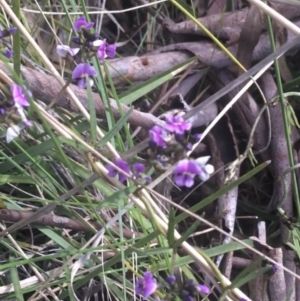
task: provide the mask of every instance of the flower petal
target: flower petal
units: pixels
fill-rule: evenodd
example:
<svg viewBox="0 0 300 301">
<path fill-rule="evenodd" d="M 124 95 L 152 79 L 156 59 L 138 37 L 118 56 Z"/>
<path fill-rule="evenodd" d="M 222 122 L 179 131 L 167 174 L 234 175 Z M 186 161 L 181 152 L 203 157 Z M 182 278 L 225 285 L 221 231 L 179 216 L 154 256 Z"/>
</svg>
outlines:
<svg viewBox="0 0 300 301">
<path fill-rule="evenodd" d="M 106 53 L 109 58 L 114 58 L 116 54 L 116 45 L 114 44 L 112 44 L 106 47 Z"/>
<path fill-rule="evenodd" d="M 186 186 L 188 188 L 192 187 L 194 184 L 194 180 L 193 176 L 189 175 L 185 175 L 185 179 L 184 186 Z"/>
<path fill-rule="evenodd" d="M 173 172 L 177 174 L 180 174 L 187 171 L 188 169 L 189 164 L 189 160 L 187 159 L 182 159 L 184 160 L 180 160 L 177 164 L 176 167 L 175 167 Z"/>
<path fill-rule="evenodd" d="M 22 106 L 28 106 L 30 105 L 26 97 L 23 93 L 23 90 L 21 86 L 17 85 L 14 83 L 13 82 L 10 86 L 10 89 L 12 94 L 13 100 L 17 103 Z"/>
<path fill-rule="evenodd" d="M 145 170 L 145 165 L 141 163 L 136 163 L 132 165 L 135 170 L 139 173 L 143 173 Z"/>
<path fill-rule="evenodd" d="M 15 139 L 15 138 L 19 136 L 21 129 L 18 125 L 14 125 L 10 127 L 7 130 L 6 135 L 6 139 L 7 143 L 9 143 Z"/>
<path fill-rule="evenodd" d="M 72 73 L 72 79 L 76 79 L 81 78 L 87 76 L 96 76 L 97 74 L 95 68 L 90 65 L 86 63 L 79 63 L 75 68 Z"/>
<path fill-rule="evenodd" d="M 204 157 L 200 157 L 195 160 L 202 166 L 206 165 L 210 158 L 210 156 L 202 156 Z"/>
<path fill-rule="evenodd" d="M 174 178 L 174 181 L 177 186 L 181 187 L 185 186 L 185 175 L 181 174 L 180 175 L 176 175 Z"/>
</svg>

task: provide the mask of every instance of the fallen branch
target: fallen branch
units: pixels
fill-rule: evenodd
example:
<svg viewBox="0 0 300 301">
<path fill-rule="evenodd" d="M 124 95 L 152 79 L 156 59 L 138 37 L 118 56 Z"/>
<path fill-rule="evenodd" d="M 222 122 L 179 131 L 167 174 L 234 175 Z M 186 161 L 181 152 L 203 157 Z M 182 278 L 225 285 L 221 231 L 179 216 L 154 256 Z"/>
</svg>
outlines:
<svg viewBox="0 0 300 301">
<path fill-rule="evenodd" d="M 232 12 L 211 15 L 197 19 L 202 24 L 217 37 L 231 41 L 234 41 L 238 39 L 241 30 L 249 12 L 249 7 L 241 10 Z M 168 19 L 164 22 L 166 27 L 171 33 L 182 34 L 194 34 L 202 36 L 206 36 L 204 32 L 192 21 L 186 21 L 175 24 L 175 23 Z M 291 6 L 284 4 L 277 4 L 275 8 L 277 12 L 278 12 L 287 19 L 292 20 L 300 16 L 300 7 Z M 266 28 L 265 24 L 263 28 Z"/>
<path fill-rule="evenodd" d="M 45 74 L 23 66 L 21 70 L 24 78 L 28 84 L 28 86 L 34 97 L 48 105 L 61 91 L 61 86 L 54 77 Z M 128 121 L 132 126 L 139 126 L 145 129 L 149 129 L 155 125 L 159 125 L 163 122 L 151 114 L 145 113 L 135 110 L 133 110 Z M 72 101 L 67 93 L 64 93 L 59 96 L 56 102 L 57 105 L 66 109 L 72 112 L 81 113 L 79 109 Z M 87 90 L 81 89 L 74 85 L 69 85 L 84 107 L 88 110 L 88 99 Z M 95 105 L 96 113 L 98 117 L 105 117 L 105 112 L 106 110 L 100 96 L 96 93 L 92 93 Z M 110 99 L 111 109 L 117 120 L 121 117 L 116 101 L 112 99 Z M 11 73 L 4 63 L 0 61 L 0 69 L 11 76 Z M 124 114 L 129 110 L 129 106 L 121 105 Z"/>
<path fill-rule="evenodd" d="M 89 232 L 93 232 L 93 226 L 97 231 L 103 228 L 99 223 L 93 222 L 89 222 L 91 228 L 77 220 L 70 218 L 51 214 L 47 214 L 39 217 L 35 220 L 33 224 L 54 227 L 61 228 L 78 231 Z M 33 215 L 33 212 L 24 211 L 18 210 L 12 210 L 2 209 L 0 212 L 0 220 L 12 223 L 15 223 L 21 220 L 28 219 Z M 133 238 L 133 236 L 138 234 L 126 229 L 122 229 L 124 237 L 129 239 Z M 120 230 L 118 226 L 112 226 L 111 228 L 118 233 Z"/>
</svg>

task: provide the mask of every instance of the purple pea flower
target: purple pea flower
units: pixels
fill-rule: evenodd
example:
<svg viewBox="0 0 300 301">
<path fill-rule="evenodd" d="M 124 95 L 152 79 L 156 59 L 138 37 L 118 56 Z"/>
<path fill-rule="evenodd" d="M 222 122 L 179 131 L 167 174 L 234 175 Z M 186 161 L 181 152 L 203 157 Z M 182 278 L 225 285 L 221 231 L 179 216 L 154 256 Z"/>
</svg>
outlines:
<svg viewBox="0 0 300 301">
<path fill-rule="evenodd" d="M 14 83 L 12 83 L 10 87 L 10 88 L 12 95 L 13 99 L 15 102 L 16 103 L 23 107 L 25 106 L 29 106 L 30 105 L 25 94 L 23 93 L 23 89 L 21 86 L 17 85 Z M 27 91 L 28 96 L 31 96 L 31 92 L 27 90 L 26 93 Z"/>
<path fill-rule="evenodd" d="M 173 132 L 176 134 L 181 135 L 190 130 L 192 126 L 192 124 L 191 123 L 186 121 L 180 116 L 168 116 L 166 119 L 166 126 L 165 126 L 168 131 Z"/>
<path fill-rule="evenodd" d="M 80 45 L 81 45 L 81 42 L 79 37 L 78 36 L 74 36 L 73 38 L 72 36 L 72 40 L 75 44 Z"/>
<path fill-rule="evenodd" d="M 79 31 L 83 28 L 83 29 L 87 30 L 91 29 L 94 25 L 94 22 L 87 22 L 86 18 L 84 17 L 86 16 L 82 16 L 80 17 L 75 21 L 73 25 L 73 29 L 78 32 Z"/>
<path fill-rule="evenodd" d="M 14 34 L 17 29 L 17 27 L 10 27 L 5 29 L 1 31 L 0 32 L 0 38 L 4 38 Z"/>
<path fill-rule="evenodd" d="M 199 293 L 205 294 L 209 294 L 210 290 L 209 287 L 205 286 L 206 285 L 195 284 L 195 286 L 194 286 Z"/>
<path fill-rule="evenodd" d="M 208 287 L 204 285 L 197 284 L 193 281 L 195 280 L 188 280 L 186 284 L 185 289 L 189 291 L 189 292 L 193 292 L 195 290 L 200 293 L 205 294 L 209 294 L 210 290 L 209 287 Z"/>
<path fill-rule="evenodd" d="M 105 58 L 109 57 L 110 58 L 114 58 L 116 54 L 116 45 L 113 44 L 109 45 L 106 43 L 106 39 L 102 40 L 96 40 L 90 44 L 94 47 L 98 47 L 97 54 L 98 57 L 100 62 L 102 63 L 103 62 Z"/>
<path fill-rule="evenodd" d="M 176 277 L 174 275 L 170 275 L 166 278 L 166 282 L 167 281 L 169 285 L 173 286 L 176 282 Z"/>
<path fill-rule="evenodd" d="M 95 68 L 90 65 L 86 63 L 81 63 L 77 65 L 73 71 L 72 75 L 72 79 L 77 81 L 77 86 L 81 88 L 86 88 L 87 86 L 87 78 L 89 79 L 91 87 L 93 85 L 93 81 L 90 77 L 96 76 L 97 74 Z"/>
<path fill-rule="evenodd" d="M 143 296 L 144 298 L 148 298 L 151 295 L 156 291 L 158 285 L 156 280 L 153 276 L 151 272 L 145 272 L 143 278 L 140 278 L 137 280 L 135 290 L 136 294 Z"/>
<path fill-rule="evenodd" d="M 109 44 L 111 45 L 107 45 L 106 50 L 107 57 L 112 58 L 114 58 L 116 54 L 116 45 L 114 44 Z"/>
<path fill-rule="evenodd" d="M 58 45 L 56 48 L 57 53 L 60 57 L 65 58 L 69 55 L 71 56 L 75 56 L 80 50 L 80 48 L 72 48 L 67 45 Z"/>
<path fill-rule="evenodd" d="M 133 170 L 134 170 L 133 174 L 133 178 L 135 179 L 139 179 L 140 178 L 145 180 L 146 182 L 151 183 L 152 180 L 151 177 L 148 176 L 144 174 L 145 170 L 146 169 L 144 164 L 140 163 L 134 163 L 132 166 Z"/>
<path fill-rule="evenodd" d="M 12 26 L 14 27 L 10 27 L 6 29 L 10 36 L 11 35 L 12 35 L 16 32 L 17 28 L 18 27 L 16 27 Z"/>
<path fill-rule="evenodd" d="M 170 138 L 167 132 L 162 128 L 158 126 L 154 126 L 149 132 L 150 139 L 150 143 L 151 143 L 159 147 L 166 148 L 167 146 L 167 142 Z"/>
<path fill-rule="evenodd" d="M 184 186 L 189 188 L 193 186 L 194 184 L 194 177 L 200 173 L 201 171 L 198 164 L 196 160 L 183 159 L 178 162 L 173 172 L 175 174 L 174 179 L 175 183 L 180 187 L 184 187 Z"/>
<path fill-rule="evenodd" d="M 13 54 L 12 50 L 11 50 L 7 48 L 3 53 L 4 56 L 9 59 L 12 58 Z"/>
<path fill-rule="evenodd" d="M 143 173 L 145 170 L 145 165 L 141 163 L 136 163 L 132 165 L 133 169 L 138 173 Z"/>
<path fill-rule="evenodd" d="M 272 265 L 272 270 L 274 273 L 278 270 L 278 266 L 275 264 Z"/>
<path fill-rule="evenodd" d="M 104 40 L 99 47 L 97 53 L 98 57 L 100 62 L 102 63 L 107 56 L 106 53 L 106 43 Z"/>
<path fill-rule="evenodd" d="M 123 183 L 124 182 L 127 180 L 127 176 L 115 169 L 112 165 L 108 164 L 106 167 L 108 171 L 108 176 L 111 177 L 115 177 L 117 174 L 119 177 L 119 181 Z M 114 164 L 115 162 L 115 165 L 128 174 L 129 172 L 130 174 L 130 168 L 128 163 L 119 158 L 116 158 Z"/>
<path fill-rule="evenodd" d="M 185 301 L 194 301 L 193 295 L 192 297 L 190 294 L 191 293 L 186 290 L 182 290 L 181 294 L 180 295 L 182 300 Z"/>
</svg>

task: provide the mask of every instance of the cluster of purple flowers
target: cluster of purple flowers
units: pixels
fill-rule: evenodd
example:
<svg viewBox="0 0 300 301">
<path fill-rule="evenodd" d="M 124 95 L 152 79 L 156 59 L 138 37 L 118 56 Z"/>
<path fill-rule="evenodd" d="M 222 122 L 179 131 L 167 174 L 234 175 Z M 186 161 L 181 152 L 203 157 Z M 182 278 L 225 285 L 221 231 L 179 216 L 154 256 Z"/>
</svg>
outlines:
<svg viewBox="0 0 300 301">
<path fill-rule="evenodd" d="M 80 51 L 82 62 L 78 63 L 72 73 L 72 80 L 81 88 L 86 88 L 89 81 L 89 86 L 93 86 L 93 77 L 97 75 L 97 71 L 89 62 L 93 56 L 97 56 L 101 64 L 106 58 L 114 58 L 116 54 L 116 47 L 113 43 L 112 45 L 107 44 L 106 39 L 100 40 L 98 34 L 91 33 L 91 30 L 94 26 L 94 22 L 88 22 L 84 16 L 81 16 L 74 22 L 73 27 L 74 31 L 78 32 L 78 36 L 74 36 L 72 40 L 78 47 L 73 48 L 67 45 L 57 45 L 57 54 L 65 60 L 74 61 L 73 57 L 75 57 Z"/>
<path fill-rule="evenodd" d="M 165 300 L 174 300 L 178 297 L 183 301 L 192 301 L 196 298 L 199 293 L 205 295 L 209 294 L 210 290 L 207 286 L 198 284 L 191 280 L 186 281 L 184 284 L 178 284 L 175 276 L 171 275 L 166 278 L 166 282 L 169 284 L 165 288 Z M 151 272 L 145 272 L 143 277 L 137 279 L 135 289 L 136 294 L 140 295 L 144 298 L 147 298 L 155 293 L 158 287 L 157 281 Z"/>
<path fill-rule="evenodd" d="M 168 116 L 163 126 L 154 126 L 149 132 L 150 139 L 149 146 L 151 148 L 150 155 L 152 156 L 151 161 L 154 167 L 159 171 L 165 171 L 175 163 L 174 176 L 174 182 L 180 187 L 192 187 L 194 184 L 195 177 L 198 176 L 200 180 L 204 181 L 208 180 L 210 176 L 214 171 L 214 167 L 208 163 L 210 156 L 201 157 L 194 159 L 187 158 L 187 151 L 191 149 L 191 141 L 194 143 L 200 139 L 201 135 L 189 135 L 192 126 L 190 122 L 185 121 L 181 116 Z M 110 165 L 107 165 L 108 176 L 113 177 L 119 174 L 119 181 L 124 182 L 127 178 L 124 174 L 120 173 Z M 114 163 L 122 170 L 128 174 L 130 172 L 130 168 L 127 162 L 117 158 Z M 145 167 L 142 163 L 138 169 L 134 163 L 133 167 L 136 177 L 138 177 L 144 172 Z M 149 183 L 149 177 L 145 178 Z"/>
<path fill-rule="evenodd" d="M 14 83 L 12 83 L 10 87 L 12 98 L 8 101 L 4 101 L 0 103 L 0 118 L 1 122 L 7 124 L 8 126 L 6 133 L 6 138 L 7 144 L 13 140 L 18 137 L 22 128 L 21 123 L 23 123 L 23 127 L 28 127 L 32 125 L 30 120 L 27 119 L 24 108 L 29 106 L 29 103 L 27 97 L 32 97 L 31 92 L 26 89 L 26 87 L 22 87 Z"/>
<path fill-rule="evenodd" d="M 125 161 L 119 158 L 116 158 L 114 162 L 115 165 L 120 169 L 124 171 L 124 173 L 119 172 L 115 167 L 109 164 L 105 167 L 108 171 L 108 175 L 109 177 L 113 177 L 118 176 L 120 182 L 125 182 L 128 177 L 123 173 L 130 174 L 132 168 L 132 178 L 136 180 L 137 179 L 141 179 L 146 181 L 149 182 L 151 181 L 151 178 L 144 174 L 145 170 L 146 169 L 144 164 L 140 163 L 134 163 L 130 168 L 130 165 Z"/>
<path fill-rule="evenodd" d="M 0 39 L 3 43 L 3 39 L 9 36 L 14 34 L 16 32 L 17 28 L 15 27 L 10 27 L 5 29 L 1 31 L 0 32 Z M 13 54 L 11 49 L 6 47 L 2 50 L 2 53 L 5 57 L 9 59 L 13 57 L 12 56 Z"/>
<path fill-rule="evenodd" d="M 163 127 L 155 126 L 149 131 L 150 141 L 150 146 L 152 150 L 154 166 L 158 169 L 165 170 L 174 164 L 175 164 L 174 175 L 174 182 L 181 187 L 193 187 L 195 176 L 198 176 L 201 181 L 206 181 L 214 171 L 213 165 L 207 164 L 210 158 L 209 156 L 193 159 L 187 158 L 187 153 L 191 148 L 191 139 L 193 143 L 197 141 L 201 138 L 201 135 L 189 135 L 192 125 L 191 123 L 186 121 L 180 116 L 170 116 L 166 118 L 165 124 Z"/>
</svg>

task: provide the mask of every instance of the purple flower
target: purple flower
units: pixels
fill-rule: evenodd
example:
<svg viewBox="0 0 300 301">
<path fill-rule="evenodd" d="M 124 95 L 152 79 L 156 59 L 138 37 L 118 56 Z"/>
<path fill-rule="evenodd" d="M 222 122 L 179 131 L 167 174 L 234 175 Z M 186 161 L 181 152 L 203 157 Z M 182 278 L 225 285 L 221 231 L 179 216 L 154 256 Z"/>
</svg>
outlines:
<svg viewBox="0 0 300 301">
<path fill-rule="evenodd" d="M 106 53 L 107 57 L 112 58 L 114 58 L 116 54 L 116 45 L 114 44 L 109 44 L 111 45 L 107 45 L 106 49 Z"/>
<path fill-rule="evenodd" d="M 30 120 L 28 120 L 25 114 L 23 106 L 18 103 L 15 103 L 15 107 L 22 120 L 24 125 L 27 127 L 33 126 L 32 125 L 32 124 Z"/>
<path fill-rule="evenodd" d="M 108 171 L 108 176 L 111 177 L 115 177 L 117 174 L 119 177 L 119 181 L 123 183 L 123 182 L 127 180 L 127 176 L 115 169 L 112 165 L 108 164 L 106 167 Z M 114 164 L 126 173 L 130 173 L 130 168 L 128 163 L 119 158 L 116 158 Z"/>
<path fill-rule="evenodd" d="M 195 160 L 184 159 L 180 161 L 179 161 L 176 166 L 173 172 L 175 175 L 174 180 L 176 184 L 180 187 L 184 186 L 189 188 L 193 186 L 194 184 L 194 177 L 200 173 L 201 171 L 198 164 Z"/>
<path fill-rule="evenodd" d="M 147 298 L 155 292 L 157 288 L 157 282 L 155 278 L 153 276 L 151 272 L 145 272 L 143 278 L 140 278 L 137 280 L 135 290 L 136 294 L 143 296 L 145 298 Z"/>
<path fill-rule="evenodd" d="M 11 50 L 7 48 L 3 53 L 4 56 L 9 59 L 12 58 L 13 53 L 12 50 Z"/>
<path fill-rule="evenodd" d="M 214 171 L 214 167 L 210 164 L 207 164 L 210 158 L 210 156 L 203 156 L 205 157 L 200 157 L 196 159 L 196 163 L 197 162 L 200 169 L 199 173 L 198 175 L 201 180 L 204 181 L 208 180 L 210 176 Z"/>
<path fill-rule="evenodd" d="M 11 28 L 7 28 L 1 31 L 0 32 L 0 38 L 4 38 L 14 34 L 17 29 L 17 27 L 9 27 Z"/>
<path fill-rule="evenodd" d="M 193 293 L 196 292 L 204 294 L 209 294 L 210 290 L 209 287 L 208 287 L 204 285 L 196 284 L 193 280 L 189 280 L 186 282 L 185 289 L 189 294 L 188 295 L 192 296 L 196 295 Z"/>
<path fill-rule="evenodd" d="M 173 132 L 177 134 L 181 135 L 185 133 L 185 131 L 189 131 L 191 129 L 192 125 L 191 123 L 186 121 L 180 116 L 168 116 L 166 119 L 166 126 L 165 126 L 168 131 Z"/>
<path fill-rule="evenodd" d="M 151 183 L 152 180 L 151 177 L 148 176 L 144 174 L 145 170 L 146 169 L 144 164 L 140 163 L 136 163 L 132 165 L 132 167 L 134 170 L 133 174 L 133 178 L 136 179 L 140 178 L 144 180 L 149 183 Z"/>
<path fill-rule="evenodd" d="M 136 163 L 131 166 L 135 169 L 135 171 L 138 173 L 143 173 L 145 170 L 145 165 L 141 163 Z"/>
<path fill-rule="evenodd" d="M 176 277 L 173 275 L 171 275 L 167 277 L 166 280 L 167 281 L 169 285 L 173 286 L 176 282 Z"/>
<path fill-rule="evenodd" d="M 275 264 L 272 265 L 272 270 L 274 273 L 278 270 L 278 266 Z"/>
<path fill-rule="evenodd" d="M 26 95 L 24 95 L 22 87 L 14 83 L 12 84 L 11 84 L 10 88 L 12 95 L 14 101 L 18 104 L 23 107 L 24 106 L 28 106 L 30 105 L 27 99 Z M 29 95 L 27 96 L 31 96 L 31 92 L 30 91 L 26 91 Z"/>
<path fill-rule="evenodd" d="M 96 40 L 91 43 L 91 46 L 96 47 L 98 47 L 97 54 L 98 57 L 100 62 L 102 63 L 106 57 L 113 58 L 115 57 L 116 51 L 116 46 L 113 44 L 109 45 L 106 43 L 106 39 L 102 40 Z"/>
<path fill-rule="evenodd" d="M 150 140 L 151 143 L 159 147 L 166 148 L 167 146 L 167 142 L 169 139 L 168 133 L 162 128 L 158 126 L 154 126 L 149 132 Z"/>
<path fill-rule="evenodd" d="M 75 44 L 80 45 L 81 43 L 80 38 L 78 36 L 74 36 L 73 38 L 72 36 L 72 40 Z"/>
<path fill-rule="evenodd" d="M 106 41 L 104 41 L 98 40 L 94 42 L 98 42 L 101 41 L 101 43 L 100 43 L 97 51 L 97 55 L 99 59 L 100 62 L 102 63 L 107 56 L 106 53 Z M 94 43 L 94 45 L 97 45 L 97 43 Z"/>
<path fill-rule="evenodd" d="M 65 58 L 69 55 L 71 56 L 75 56 L 80 50 L 80 48 L 72 48 L 67 45 L 58 45 L 56 48 L 57 53 L 60 57 Z"/>
<path fill-rule="evenodd" d="M 31 127 L 32 126 L 32 122 L 29 120 L 27 119 L 23 121 L 23 124 L 27 127 Z"/>
<path fill-rule="evenodd" d="M 184 301 L 194 301 L 193 295 L 192 297 L 190 294 L 191 293 L 186 290 L 182 290 L 181 295 L 181 299 Z"/>
<path fill-rule="evenodd" d="M 18 27 L 13 27 L 15 26 L 11 27 L 10 27 L 6 29 L 9 33 L 11 35 L 12 35 L 16 32 L 17 28 Z"/>
<path fill-rule="evenodd" d="M 210 290 L 209 287 L 205 286 L 206 285 L 195 284 L 194 286 L 199 292 L 200 293 L 205 294 L 209 294 Z"/>
<path fill-rule="evenodd" d="M 0 108 L 0 115 L 5 115 L 6 114 L 6 110 L 4 108 Z"/>
<path fill-rule="evenodd" d="M 73 29 L 76 31 L 80 31 L 81 29 L 82 28 L 86 30 L 92 29 L 91 28 L 94 26 L 94 22 L 87 22 L 86 18 L 84 17 L 86 16 L 82 16 L 80 17 L 75 21 L 73 25 Z"/>
<path fill-rule="evenodd" d="M 90 65 L 86 63 L 81 63 L 77 65 L 73 71 L 72 75 L 72 79 L 77 81 L 77 83 L 78 87 L 82 88 L 86 88 L 87 86 L 87 78 L 89 78 L 91 87 L 93 85 L 93 81 L 90 77 L 98 75 L 95 69 L 95 68 Z"/>
</svg>

